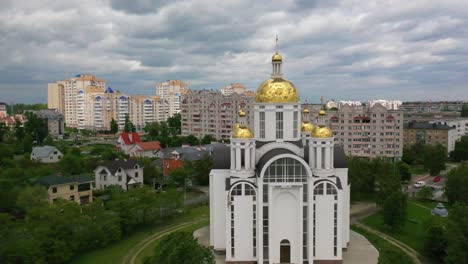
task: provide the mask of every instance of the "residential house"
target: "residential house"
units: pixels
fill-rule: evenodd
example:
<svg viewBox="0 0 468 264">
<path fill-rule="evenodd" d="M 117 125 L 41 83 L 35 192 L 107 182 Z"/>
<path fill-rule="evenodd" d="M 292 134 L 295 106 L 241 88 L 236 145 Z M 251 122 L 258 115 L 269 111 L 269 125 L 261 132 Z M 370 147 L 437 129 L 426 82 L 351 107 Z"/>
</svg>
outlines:
<svg viewBox="0 0 468 264">
<path fill-rule="evenodd" d="M 150 142 L 139 142 L 134 145 L 128 150 L 128 154 L 133 157 L 155 157 L 158 152 L 160 151 L 161 147 L 160 142 L 158 141 L 154 141 Z"/>
<path fill-rule="evenodd" d="M 135 144 L 138 143 L 142 142 L 138 133 L 134 132 L 123 132 L 125 133 L 121 133 L 117 141 L 117 149 L 122 150 L 125 154 L 129 154 L 129 150 L 134 147 Z"/>
<path fill-rule="evenodd" d="M 76 202 L 79 204 L 85 204 L 89 203 L 93 201 L 93 196 L 92 187 L 93 179 L 91 176 L 83 175 L 63 176 L 59 175 L 51 175 L 40 178 L 37 182 L 38 184 L 46 187 L 48 192 L 48 200 L 51 205 L 58 199 L 62 199 Z"/>
<path fill-rule="evenodd" d="M 31 160 L 34 160 L 43 163 L 55 163 L 59 161 L 63 156 L 63 155 L 58 149 L 53 146 L 40 146 L 38 147 L 34 147 L 32 150 L 31 156 Z"/>
<path fill-rule="evenodd" d="M 439 123 L 417 122 L 404 123 L 404 141 L 405 147 L 415 144 L 435 145 L 440 144 L 447 148 L 447 154 L 454 150 L 457 137 L 457 129 L 451 126 Z"/>
<path fill-rule="evenodd" d="M 143 184 L 143 167 L 134 160 L 130 159 L 128 160 L 122 160 L 110 161 L 106 162 L 99 166 L 94 170 L 95 176 L 95 180 L 96 188 L 101 190 L 107 187 L 112 186 L 120 186 L 124 190 L 128 190 L 134 188 Z"/>
</svg>

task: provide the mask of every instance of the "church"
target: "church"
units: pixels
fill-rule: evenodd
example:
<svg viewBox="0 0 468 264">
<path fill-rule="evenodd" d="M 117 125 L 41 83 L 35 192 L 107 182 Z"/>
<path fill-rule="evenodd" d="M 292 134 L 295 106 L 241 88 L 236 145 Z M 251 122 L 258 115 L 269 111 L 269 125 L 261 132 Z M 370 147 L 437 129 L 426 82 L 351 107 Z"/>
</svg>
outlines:
<svg viewBox="0 0 468 264">
<path fill-rule="evenodd" d="M 348 248 L 349 238 L 350 188 L 345 154 L 342 148 L 334 145 L 333 133 L 327 125 L 324 109 L 320 111 L 316 120 L 311 120 L 309 109 L 302 109 L 298 92 L 294 85 L 282 76 L 282 56 L 277 50 L 272 59 L 272 73 L 271 78 L 263 82 L 256 91 L 253 113 L 254 124 L 248 124 L 248 113 L 242 110 L 238 111 L 238 118 L 233 130 L 229 148 L 222 151 L 213 150 L 214 166 L 210 174 L 210 245 L 216 252 L 225 252 L 227 264 L 261 264 L 292 263 L 299 264 L 342 263 L 342 252 Z"/>
</svg>

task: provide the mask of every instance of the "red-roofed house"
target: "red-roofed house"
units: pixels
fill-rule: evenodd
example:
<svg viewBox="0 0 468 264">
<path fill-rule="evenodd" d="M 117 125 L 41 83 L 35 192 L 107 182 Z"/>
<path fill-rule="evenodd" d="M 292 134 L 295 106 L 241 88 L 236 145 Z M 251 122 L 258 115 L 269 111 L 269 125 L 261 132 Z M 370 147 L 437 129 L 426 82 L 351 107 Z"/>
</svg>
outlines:
<svg viewBox="0 0 468 264">
<path fill-rule="evenodd" d="M 129 149 L 129 155 L 133 157 L 155 157 L 158 152 L 160 151 L 161 147 L 160 142 L 158 141 L 153 141 L 151 142 L 140 142 L 136 143 L 133 147 Z"/>
<path fill-rule="evenodd" d="M 141 140 L 138 133 L 134 132 L 129 132 L 131 133 L 123 132 L 125 133 L 121 133 L 117 141 L 117 148 L 127 154 L 129 154 L 128 152 L 136 143 L 140 143 L 142 141 Z"/>
</svg>

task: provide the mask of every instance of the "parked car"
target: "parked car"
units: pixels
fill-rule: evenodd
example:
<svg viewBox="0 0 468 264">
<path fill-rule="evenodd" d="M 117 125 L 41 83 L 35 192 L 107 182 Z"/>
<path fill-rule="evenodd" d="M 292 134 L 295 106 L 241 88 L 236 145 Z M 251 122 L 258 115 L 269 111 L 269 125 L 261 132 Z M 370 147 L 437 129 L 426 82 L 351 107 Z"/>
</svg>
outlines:
<svg viewBox="0 0 468 264">
<path fill-rule="evenodd" d="M 439 182 L 441 179 L 441 177 L 439 176 L 437 176 L 433 178 L 433 182 Z"/>
<path fill-rule="evenodd" d="M 416 188 L 421 188 L 425 186 L 426 185 L 425 181 L 419 181 L 415 183 L 414 186 Z"/>
</svg>

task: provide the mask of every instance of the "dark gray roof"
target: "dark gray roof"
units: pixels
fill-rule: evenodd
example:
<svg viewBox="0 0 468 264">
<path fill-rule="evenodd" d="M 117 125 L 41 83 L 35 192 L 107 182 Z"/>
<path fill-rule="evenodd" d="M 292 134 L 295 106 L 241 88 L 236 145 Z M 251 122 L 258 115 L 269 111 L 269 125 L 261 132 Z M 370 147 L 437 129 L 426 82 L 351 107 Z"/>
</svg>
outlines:
<svg viewBox="0 0 468 264">
<path fill-rule="evenodd" d="M 202 159 L 206 155 L 212 156 L 215 164 L 219 164 L 219 158 L 224 159 L 226 155 L 228 155 L 227 159 L 228 163 L 230 159 L 229 155 L 230 155 L 229 147 L 224 144 L 220 143 L 214 143 L 205 145 L 198 146 L 176 147 L 162 149 L 163 158 L 171 158 L 174 151 L 178 152 L 180 155 L 180 159 L 184 161 L 196 161 Z M 221 157 L 214 157 L 218 155 L 224 155 Z M 225 152 L 227 148 L 227 153 Z M 215 155 L 215 153 L 219 153 Z"/>
<path fill-rule="evenodd" d="M 258 141 L 258 140 L 255 142 L 256 148 L 260 148 L 265 145 L 276 141 Z M 298 140 L 296 141 L 284 141 L 292 144 L 293 144 L 299 147 L 300 148 L 304 147 L 302 141 L 303 140 Z"/>
<path fill-rule="evenodd" d="M 75 182 L 79 184 L 82 183 L 90 182 L 94 181 L 94 178 L 90 176 L 86 175 L 77 175 L 67 176 L 53 175 L 49 175 L 38 179 L 36 183 L 46 187 L 48 188 L 51 186 L 66 184 L 75 183 Z"/>
<path fill-rule="evenodd" d="M 45 158 L 49 157 L 49 155 L 55 151 L 60 152 L 56 147 L 52 146 L 41 146 L 37 147 L 34 147 L 32 150 L 32 154 L 34 158 Z"/>
<path fill-rule="evenodd" d="M 55 109 L 44 109 L 36 112 L 36 115 L 41 118 L 44 118 L 54 120 L 63 120 L 64 116 L 59 112 Z"/>
<path fill-rule="evenodd" d="M 344 150 L 343 146 L 339 145 L 334 145 L 334 168 L 347 168 L 347 159 Z"/>
<path fill-rule="evenodd" d="M 137 161 L 130 159 L 128 160 L 123 160 L 107 161 L 101 164 L 100 166 L 105 167 L 112 173 L 110 174 L 115 174 L 119 168 L 121 168 L 125 170 L 129 169 L 133 169 L 137 164 L 140 166 Z"/>
<path fill-rule="evenodd" d="M 218 146 L 215 146 L 212 150 L 213 169 L 229 169 L 230 167 L 230 147 L 222 144 Z"/>
<path fill-rule="evenodd" d="M 408 123 L 405 123 L 404 125 L 404 129 L 414 129 L 433 130 L 449 130 L 454 129 L 453 127 L 443 124 L 438 123 L 418 122 L 412 122 Z"/>
<path fill-rule="evenodd" d="M 272 158 L 279 155 L 284 154 L 291 154 L 295 155 L 293 152 L 287 149 L 281 148 L 275 148 L 265 153 L 260 159 L 257 164 L 257 172 L 260 173 L 264 165 Z"/>
</svg>

